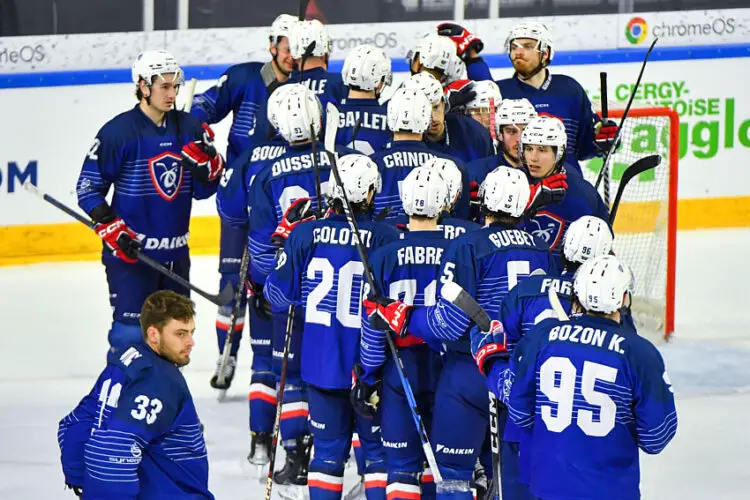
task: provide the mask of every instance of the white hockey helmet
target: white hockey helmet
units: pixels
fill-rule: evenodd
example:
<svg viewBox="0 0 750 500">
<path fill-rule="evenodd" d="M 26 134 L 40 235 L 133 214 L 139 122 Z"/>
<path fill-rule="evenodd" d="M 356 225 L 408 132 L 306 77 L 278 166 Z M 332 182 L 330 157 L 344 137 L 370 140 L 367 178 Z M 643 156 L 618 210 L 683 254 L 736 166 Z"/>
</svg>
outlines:
<svg viewBox="0 0 750 500">
<path fill-rule="evenodd" d="M 280 14 L 273 22 L 270 28 L 269 39 L 272 44 L 276 44 L 281 37 L 290 37 L 292 27 L 298 22 L 298 17 L 288 14 Z"/>
<path fill-rule="evenodd" d="M 184 74 L 178 63 L 171 53 L 165 50 L 148 50 L 140 53 L 132 64 L 131 75 L 133 83 L 138 85 L 141 79 L 145 80 L 150 86 L 153 77 L 171 73 L 175 75 L 173 81 L 179 84 L 184 83 Z"/>
<path fill-rule="evenodd" d="M 429 73 L 422 72 L 412 76 L 404 83 L 403 87 L 410 89 L 418 89 L 423 92 L 430 102 L 431 106 L 438 104 L 444 97 L 443 89 L 439 81 Z"/>
<path fill-rule="evenodd" d="M 309 89 L 303 84 L 286 84 L 292 88 L 280 97 L 277 112 L 274 120 L 269 115 L 269 121 L 275 121 L 279 133 L 290 143 L 317 138 L 321 130 L 322 108 L 321 104 L 314 92 Z"/>
<path fill-rule="evenodd" d="M 350 203 L 359 203 L 365 201 L 371 189 L 375 189 L 376 194 L 380 192 L 382 187 L 382 180 L 376 164 L 368 156 L 360 154 L 350 154 L 338 158 L 337 166 L 344 190 L 337 184 L 332 173 L 327 184 L 327 196 L 331 201 L 336 199 L 343 200 L 344 191 Z"/>
<path fill-rule="evenodd" d="M 539 116 L 536 110 L 529 100 L 525 98 L 519 99 L 505 99 L 496 109 L 495 123 L 498 130 L 505 125 L 526 125 Z"/>
<path fill-rule="evenodd" d="M 526 125 L 519 141 L 519 157 L 523 159 L 523 149 L 524 145 L 528 145 L 549 146 L 556 147 L 556 162 L 559 164 L 563 160 L 567 143 L 567 136 L 564 124 L 559 118 L 547 116 L 539 116 Z"/>
<path fill-rule="evenodd" d="M 537 22 L 521 22 L 512 27 L 505 41 L 505 47 L 506 53 L 510 56 L 511 45 L 515 39 L 531 39 L 537 41 L 537 50 L 543 54 L 548 47 L 549 49 L 549 58 L 546 64 L 551 63 L 554 56 L 553 41 L 551 33 L 545 24 Z"/>
<path fill-rule="evenodd" d="M 316 43 L 310 54 L 311 56 L 322 57 L 330 53 L 330 40 L 326 27 L 319 21 L 315 18 L 314 20 L 298 21 L 292 25 L 289 39 L 291 56 L 295 59 L 301 59 L 309 45 L 314 42 Z"/>
<path fill-rule="evenodd" d="M 499 88 L 497 84 L 491 80 L 473 81 L 472 91 L 476 92 L 476 96 L 464 106 L 468 110 L 489 109 L 491 98 L 494 102 L 495 110 L 498 109 L 502 102 L 502 96 Z"/>
<path fill-rule="evenodd" d="M 448 74 L 452 56 L 456 56 L 456 45 L 449 37 L 441 36 L 436 33 L 430 33 L 417 42 L 415 48 L 409 51 L 407 55 L 407 62 L 411 65 L 417 56 L 422 67 L 440 71 L 447 75 Z"/>
<path fill-rule="evenodd" d="M 449 205 L 449 190 L 446 182 L 438 170 L 427 165 L 412 168 L 401 186 L 401 201 L 405 213 L 410 216 L 424 216 L 430 218 L 438 217 L 443 210 Z"/>
<path fill-rule="evenodd" d="M 462 190 L 462 176 L 461 172 L 454 161 L 442 158 L 434 157 L 426 162 L 423 166 L 438 170 L 447 185 L 449 193 L 449 201 L 448 206 L 455 202 L 460 197 Z"/>
<path fill-rule="evenodd" d="M 624 298 L 629 286 L 630 274 L 617 257 L 610 255 L 602 255 L 586 261 L 577 271 L 574 278 L 574 291 L 577 298 L 584 310 L 607 314 L 614 313 L 622 307 Z"/>
<path fill-rule="evenodd" d="M 342 78 L 345 84 L 350 87 L 356 87 L 361 90 L 368 91 L 374 91 L 383 80 L 384 84 L 383 87 L 392 84 L 392 74 L 391 61 L 382 50 L 372 45 L 364 44 L 356 47 L 350 51 L 345 60 L 342 71 Z"/>
<path fill-rule="evenodd" d="M 284 101 L 287 94 L 295 88 L 291 83 L 286 85 L 282 85 L 276 88 L 268 99 L 267 110 L 267 115 L 270 123 L 274 129 L 278 129 L 279 115 L 282 109 L 282 104 Z"/>
<path fill-rule="evenodd" d="M 603 220 L 597 217 L 587 215 L 581 217 L 570 224 L 565 234 L 564 239 L 563 253 L 566 260 L 570 262 L 581 264 L 592 258 L 602 255 L 608 255 L 612 249 L 613 237 L 612 233 L 607 223 Z"/>
<path fill-rule="evenodd" d="M 524 173 L 519 169 L 501 166 L 489 173 L 480 187 L 478 194 L 484 207 L 489 211 L 506 213 L 512 217 L 521 217 L 530 197 L 530 189 L 528 181 Z"/>
<path fill-rule="evenodd" d="M 432 107 L 427 97 L 421 90 L 414 88 L 406 88 L 402 87 L 395 92 L 388 102 L 387 109 L 387 124 L 389 129 L 393 132 L 403 131 L 421 134 L 425 132 L 430 128 Z"/>
<path fill-rule="evenodd" d="M 468 79 L 468 75 L 466 66 L 463 60 L 458 55 L 454 53 L 449 62 L 446 72 L 446 78 L 442 85 L 446 86 L 455 81 Z"/>
</svg>

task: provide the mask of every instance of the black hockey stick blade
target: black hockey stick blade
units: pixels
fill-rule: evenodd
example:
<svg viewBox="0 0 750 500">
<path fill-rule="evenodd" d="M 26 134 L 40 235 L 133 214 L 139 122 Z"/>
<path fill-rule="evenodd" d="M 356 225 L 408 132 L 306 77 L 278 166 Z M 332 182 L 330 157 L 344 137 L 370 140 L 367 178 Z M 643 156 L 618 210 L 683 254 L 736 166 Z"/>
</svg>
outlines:
<svg viewBox="0 0 750 500">
<path fill-rule="evenodd" d="M 209 294 L 199 288 L 164 266 L 159 262 L 139 251 L 138 254 L 138 259 L 145 264 L 176 282 L 183 287 L 188 288 L 215 304 L 221 306 L 228 304 L 233 300 L 234 294 L 233 288 L 229 282 L 218 295 Z M 23 185 L 26 190 L 59 209 L 78 221 L 93 229 L 96 224 L 89 219 L 81 215 L 66 205 L 45 192 L 41 191 L 38 187 L 28 181 Z"/>
<path fill-rule="evenodd" d="M 659 154 L 654 154 L 639 159 L 629 166 L 624 172 L 610 212 L 610 224 L 613 225 L 615 220 L 621 199 L 625 188 L 630 181 L 642 173 L 655 168 L 661 163 L 662 158 Z"/>
<path fill-rule="evenodd" d="M 454 282 L 447 282 L 442 286 L 441 291 L 442 297 L 449 301 L 468 315 L 471 320 L 476 323 L 480 330 L 485 332 L 490 331 L 490 327 L 491 321 L 489 316 L 485 310 L 464 289 Z"/>
</svg>

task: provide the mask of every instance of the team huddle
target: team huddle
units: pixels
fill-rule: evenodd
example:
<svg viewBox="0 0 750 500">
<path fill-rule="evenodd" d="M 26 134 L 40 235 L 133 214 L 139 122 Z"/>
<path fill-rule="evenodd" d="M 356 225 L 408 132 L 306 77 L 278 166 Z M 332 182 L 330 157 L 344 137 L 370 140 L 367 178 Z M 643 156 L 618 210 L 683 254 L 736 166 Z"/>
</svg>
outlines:
<svg viewBox="0 0 750 500">
<path fill-rule="evenodd" d="M 210 89 L 194 97 L 189 112 L 174 109 L 184 72 L 166 50 L 141 52 L 131 70 L 138 105 L 102 126 L 84 161 L 76 188 L 78 199 L 104 243 L 102 252 L 113 312 L 108 363 L 89 394 L 60 423 L 58 436 L 66 485 L 83 499 L 210 499 L 207 452 L 202 426 L 180 368 L 189 363 L 196 323 L 189 290 L 139 261 L 141 255 L 152 257 L 179 276 L 189 280 L 189 224 L 192 200 L 215 196 L 221 222 L 220 285 L 239 289 L 234 301 L 219 307 L 216 323 L 219 358 L 210 384 L 223 396 L 234 379 L 247 312 L 252 359 L 249 401 L 249 463 L 270 468 L 266 499 L 274 483 L 290 496 L 332 500 L 344 497 L 344 473 L 352 448 L 361 482 L 345 498 L 390 499 L 640 499 L 639 450 L 659 454 L 676 434 L 677 420 L 671 385 L 660 352 L 637 332 L 630 308 L 636 275 L 612 251 L 614 236 L 607 206 L 582 174 L 579 162 L 611 150 L 618 125 L 595 115 L 584 89 L 571 77 L 549 73 L 555 45 L 545 25 L 526 21 L 510 30 L 505 48 L 516 72 L 496 82 L 481 55 L 483 41 L 457 24 L 445 23 L 419 41 L 407 57 L 412 74 L 385 100 L 381 96 L 392 83 L 391 60 L 377 47 L 360 44 L 347 55 L 341 74 L 328 72 L 330 40 L 324 24 L 281 14 L 270 28 L 270 62 L 232 65 Z M 215 146 L 211 126 L 233 113 L 225 160 Z M 274 472 L 276 442 L 285 448 L 285 464 Z"/>
</svg>

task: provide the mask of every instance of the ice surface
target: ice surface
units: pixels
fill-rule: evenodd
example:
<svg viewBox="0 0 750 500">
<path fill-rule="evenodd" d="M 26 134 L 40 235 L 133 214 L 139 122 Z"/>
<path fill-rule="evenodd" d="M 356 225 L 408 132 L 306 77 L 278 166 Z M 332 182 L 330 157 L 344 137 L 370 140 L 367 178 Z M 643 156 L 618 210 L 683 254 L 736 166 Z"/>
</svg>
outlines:
<svg viewBox="0 0 750 500">
<path fill-rule="evenodd" d="M 750 271 L 746 258 L 750 242 L 750 230 L 690 231 L 678 236 L 676 331 L 673 342 L 661 346 L 677 396 L 679 423 L 678 435 L 660 456 L 643 456 L 643 499 L 745 499 L 750 478 L 750 428 L 746 423 L 750 407 L 750 305 L 748 294 Z M 57 422 L 87 393 L 104 365 L 110 314 L 103 268 L 99 262 L 88 262 L 0 268 L 0 332 L 2 339 L 0 363 L 0 498 L 12 500 L 74 498 L 70 492 L 64 492 L 56 436 Z M 218 500 L 262 499 L 263 488 L 245 459 L 248 449 L 248 420 L 247 399 L 250 357 L 249 343 L 244 338 L 237 374 L 227 402 L 219 404 L 208 383 L 217 355 L 214 324 L 216 308 L 198 297 L 197 342 L 191 363 L 184 371 L 205 427 L 210 463 L 210 486 Z M 217 257 L 197 257 L 193 261 L 192 281 L 211 291 L 218 289 Z M 350 483 L 355 472 L 349 469 L 346 476 Z"/>
</svg>

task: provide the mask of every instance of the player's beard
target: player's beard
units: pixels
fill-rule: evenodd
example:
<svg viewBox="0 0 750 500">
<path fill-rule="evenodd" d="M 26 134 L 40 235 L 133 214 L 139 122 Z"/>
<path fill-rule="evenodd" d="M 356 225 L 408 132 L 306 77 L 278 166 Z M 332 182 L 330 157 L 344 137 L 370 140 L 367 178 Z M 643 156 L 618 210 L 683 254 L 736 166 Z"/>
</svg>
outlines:
<svg viewBox="0 0 750 500">
<path fill-rule="evenodd" d="M 178 367 L 182 367 L 188 365 L 190 362 L 190 350 L 184 349 L 181 351 L 175 351 L 169 348 L 164 340 L 163 336 L 160 340 L 159 345 L 160 352 L 162 357 L 173 363 Z"/>
</svg>

